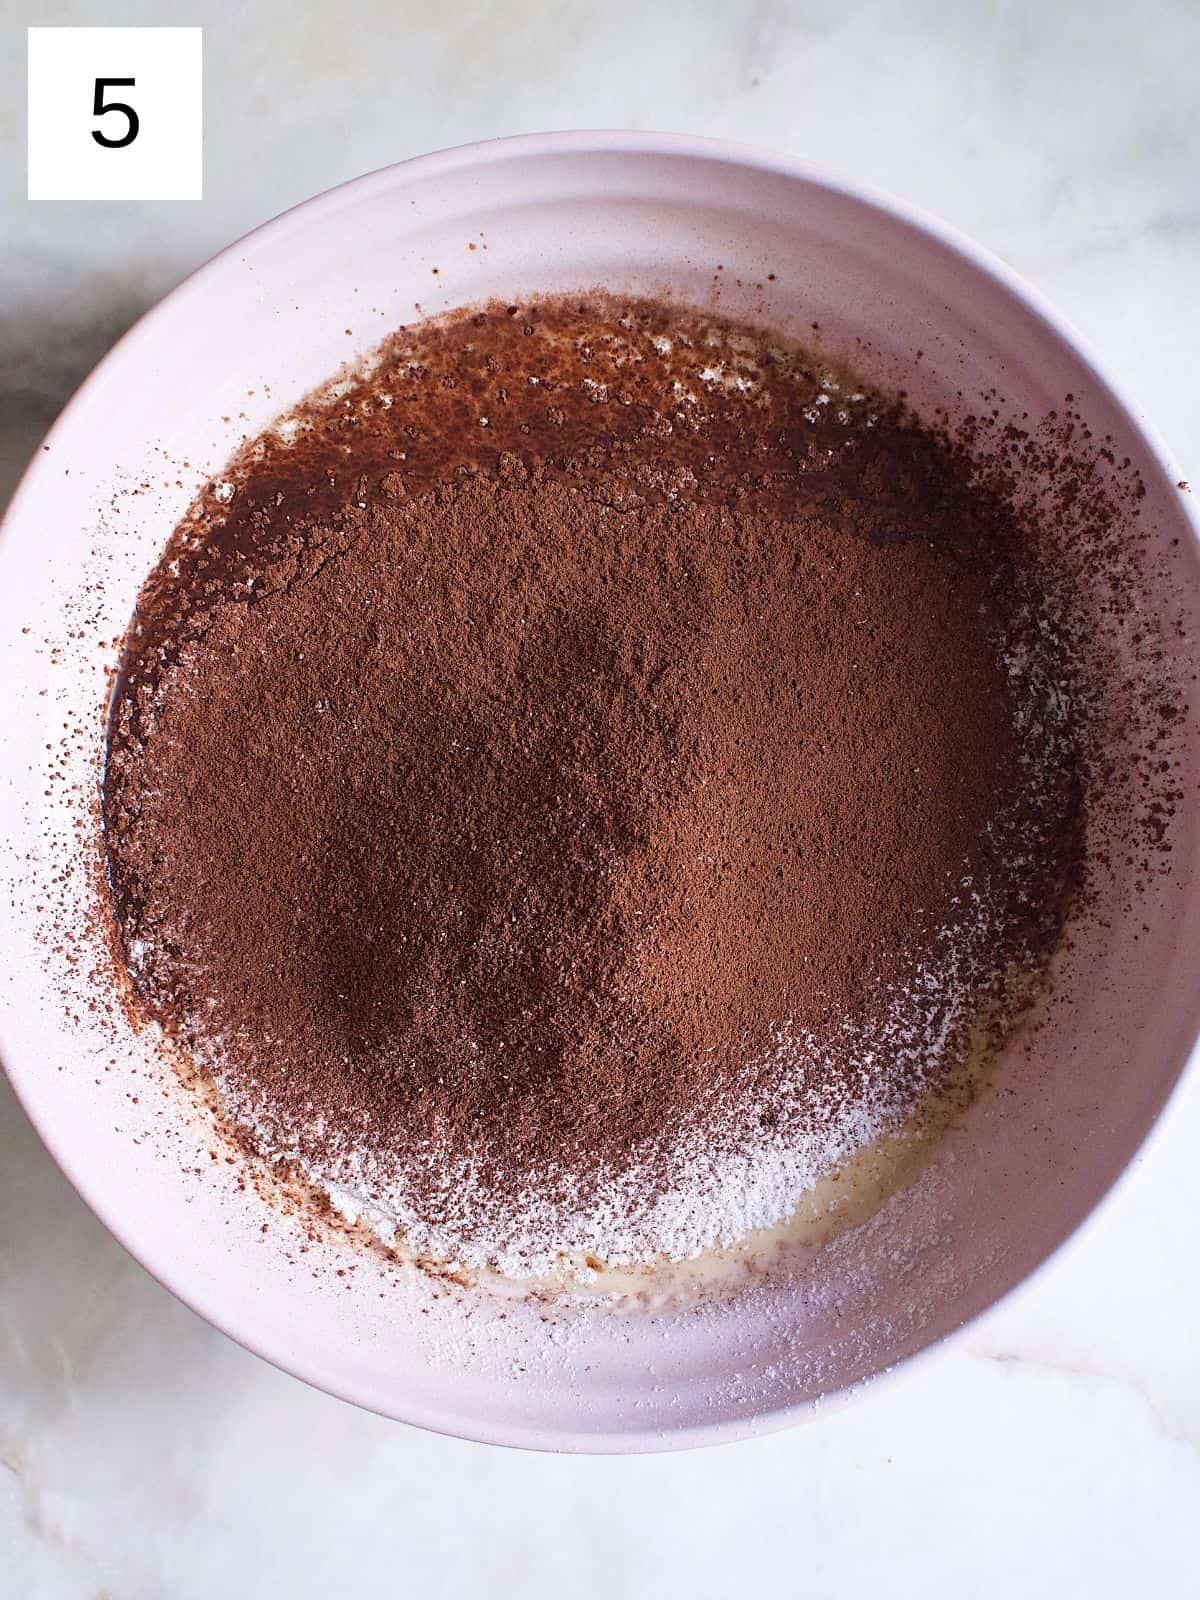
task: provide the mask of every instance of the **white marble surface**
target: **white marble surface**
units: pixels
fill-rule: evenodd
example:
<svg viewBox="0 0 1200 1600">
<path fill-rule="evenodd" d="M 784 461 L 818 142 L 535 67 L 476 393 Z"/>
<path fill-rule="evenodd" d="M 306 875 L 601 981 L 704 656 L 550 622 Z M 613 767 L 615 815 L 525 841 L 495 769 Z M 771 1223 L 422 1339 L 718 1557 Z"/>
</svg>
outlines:
<svg viewBox="0 0 1200 1600">
<path fill-rule="evenodd" d="M 434 1438 L 352 1410 L 268 1368 L 201 1323 L 149 1279 L 79 1204 L 0 1083 L 0 1597 L 97 1600 L 499 1594 L 805 1595 L 1042 1596 L 1200 1593 L 1200 1278 L 1200 1080 L 1192 1078 L 1132 1173 L 1088 1229 L 1033 1282 L 947 1351 L 851 1407 L 789 1434 L 684 1456 L 607 1461 L 533 1457 Z M 936 210 L 997 250 L 1066 309 L 1151 409 L 1193 481 L 1200 477 L 1200 122 L 1195 115 L 1200 9 L 1195 0 L 964 2 L 960 0 L 768 0 L 414 3 L 257 0 L 257 4 L 42 2 L 37 11 L 3 0 L 0 93 L 0 497 L 76 382 L 137 313 L 221 244 L 311 192 L 411 153 L 498 133 L 571 126 L 661 127 L 724 135 L 804 155 Z M 207 26 L 207 200 L 196 205 L 30 205 L 23 200 L 24 24 L 203 23 Z"/>
</svg>

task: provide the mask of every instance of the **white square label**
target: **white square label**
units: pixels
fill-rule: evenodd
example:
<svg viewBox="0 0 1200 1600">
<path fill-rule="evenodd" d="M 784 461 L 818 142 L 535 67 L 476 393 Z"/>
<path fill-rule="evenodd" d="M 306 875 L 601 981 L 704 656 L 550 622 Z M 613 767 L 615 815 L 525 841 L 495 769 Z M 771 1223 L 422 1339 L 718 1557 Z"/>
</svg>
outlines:
<svg viewBox="0 0 1200 1600">
<path fill-rule="evenodd" d="M 202 28 L 115 27 L 111 28 L 28 28 L 28 196 L 30 200 L 197 200 L 202 199 Z"/>
</svg>

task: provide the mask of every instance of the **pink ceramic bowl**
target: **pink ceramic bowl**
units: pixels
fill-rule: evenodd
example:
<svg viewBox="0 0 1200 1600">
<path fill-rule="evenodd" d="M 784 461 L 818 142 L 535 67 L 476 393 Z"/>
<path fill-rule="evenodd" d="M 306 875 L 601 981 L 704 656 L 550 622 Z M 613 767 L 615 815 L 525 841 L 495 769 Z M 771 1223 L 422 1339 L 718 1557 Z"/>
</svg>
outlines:
<svg viewBox="0 0 1200 1600">
<path fill-rule="evenodd" d="M 516 139 L 437 154 L 361 178 L 293 210 L 222 253 L 142 320 L 79 391 L 34 459 L 5 521 L 0 556 L 4 851 L 0 861 L 0 1044 L 15 1088 L 56 1159 L 92 1208 L 144 1265 L 194 1309 L 251 1349 L 315 1385 L 399 1419 L 482 1440 L 579 1450 L 632 1451 L 739 1437 L 798 1418 L 958 1330 L 1038 1266 L 1090 1212 L 1131 1158 L 1171 1091 L 1197 1036 L 1199 774 L 1188 773 L 1171 882 L 1129 918 L 1125 882 L 1113 884 L 1110 929 L 1084 929 L 1067 996 L 1011 1078 L 1012 1094 L 984 1099 L 950 1140 L 936 1168 L 877 1218 L 769 1287 L 686 1313 L 544 1317 L 525 1304 L 496 1307 L 401 1276 L 367 1256 L 344 1278 L 334 1243 L 298 1253 L 304 1235 L 207 1154 L 213 1140 L 140 1037 L 88 1013 L 88 875 L 71 832 L 97 780 L 109 670 L 139 586 L 178 515 L 239 442 L 401 321 L 483 299 L 591 286 L 678 296 L 794 330 L 818 323 L 825 350 L 852 353 L 877 383 L 906 385 L 918 403 L 960 406 L 994 387 L 1012 412 L 1040 415 L 1070 392 L 1097 434 L 1111 434 L 1146 480 L 1143 522 L 1194 623 L 1199 577 L 1196 517 L 1160 442 L 1056 314 L 998 262 L 938 224 L 797 163 L 688 139 L 636 134 L 575 134 Z M 74 790 L 48 778 L 66 724 L 79 731 L 65 746 Z M 54 953 L 56 929 L 85 961 L 73 967 Z"/>
</svg>

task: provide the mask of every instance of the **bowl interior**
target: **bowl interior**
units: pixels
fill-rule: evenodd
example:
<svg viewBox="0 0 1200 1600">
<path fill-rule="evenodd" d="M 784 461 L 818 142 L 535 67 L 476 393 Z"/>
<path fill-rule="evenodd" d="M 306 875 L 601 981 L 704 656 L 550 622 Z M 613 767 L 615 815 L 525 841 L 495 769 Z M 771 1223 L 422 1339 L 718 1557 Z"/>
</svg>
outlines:
<svg viewBox="0 0 1200 1600">
<path fill-rule="evenodd" d="M 5 850 L 0 858 L 0 1044 L 17 1090 L 63 1168 L 128 1249 L 202 1314 L 267 1358 L 332 1391 L 394 1416 L 475 1438 L 599 1451 L 658 1447 L 742 1434 L 792 1416 L 928 1346 L 1010 1289 L 1076 1227 L 1128 1161 L 1169 1092 L 1197 1033 L 1193 951 L 1199 946 L 1197 773 L 1184 773 L 1171 880 L 1138 897 L 1117 872 L 1110 916 L 1081 930 L 1064 997 L 999 1096 L 985 1097 L 951 1135 L 935 1168 L 873 1221 L 787 1275 L 714 1306 L 623 1317 L 547 1314 L 525 1304 L 489 1305 L 358 1254 L 345 1277 L 343 1247 L 307 1240 L 302 1223 L 272 1210 L 209 1150 L 213 1140 L 133 1029 L 87 1010 L 93 967 L 103 970 L 102 935 L 88 931 L 89 873 L 76 842 L 95 788 L 109 675 L 140 584 L 178 516 L 239 443 L 402 322 L 481 300 L 591 287 L 679 297 L 803 335 L 871 379 L 957 411 L 996 389 L 1003 410 L 1040 416 L 1070 393 L 1096 435 L 1111 435 L 1146 480 L 1141 522 L 1192 633 L 1199 563 L 1192 515 L 1158 449 L 1067 335 L 1000 271 L 932 228 L 792 167 L 683 141 L 632 136 L 580 136 L 501 143 L 393 168 L 324 195 L 253 234 L 203 269 L 130 333 L 76 397 L 34 462 L 6 519 L 1 550 Z"/>
</svg>

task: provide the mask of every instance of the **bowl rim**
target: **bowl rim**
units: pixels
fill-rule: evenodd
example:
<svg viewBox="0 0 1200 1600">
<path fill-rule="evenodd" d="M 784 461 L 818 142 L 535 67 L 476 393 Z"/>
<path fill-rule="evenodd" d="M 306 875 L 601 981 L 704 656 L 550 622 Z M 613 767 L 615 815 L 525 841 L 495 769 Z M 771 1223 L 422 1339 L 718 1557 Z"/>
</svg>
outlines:
<svg viewBox="0 0 1200 1600">
<path fill-rule="evenodd" d="M 152 340 L 180 306 L 268 234 L 272 237 L 409 182 L 486 168 L 502 162 L 571 155 L 689 158 L 793 179 L 883 215 L 889 221 L 935 242 L 1017 301 L 1026 313 L 1060 340 L 1126 420 L 1152 460 L 1171 483 L 1181 484 L 1182 471 L 1160 433 L 1084 336 L 1037 289 L 989 249 L 916 205 L 807 161 L 738 142 L 687 134 L 603 129 L 536 133 L 486 139 L 404 159 L 318 192 L 240 236 L 198 267 L 139 317 L 76 388 L 26 465 L 0 521 L 0 566 L 24 507 L 44 472 L 44 453 L 118 366 Z M 322 1367 L 321 1361 L 270 1348 L 271 1341 L 241 1330 L 209 1298 L 179 1279 L 168 1261 L 148 1263 L 125 1243 L 120 1217 L 95 1193 L 87 1171 L 64 1154 L 54 1130 L 40 1122 L 36 1109 L 36 1063 L 19 1064 L 10 1048 L 0 1013 L 0 1062 L 18 1101 L 53 1160 L 83 1202 L 129 1254 L 169 1292 L 216 1329 L 271 1365 L 329 1394 L 370 1411 L 450 1437 L 544 1451 L 620 1454 L 690 1448 L 766 1435 L 844 1404 L 867 1390 L 916 1372 L 1027 1286 L 1108 1207 L 1138 1161 L 1161 1132 L 1164 1116 L 1200 1055 L 1200 999 L 1198 995 L 1191 1045 L 1128 1160 L 1081 1218 L 1030 1269 L 978 1311 L 882 1371 L 814 1400 L 785 1401 L 734 1421 L 684 1424 L 667 1430 L 624 1428 L 612 1433 L 477 1423 L 419 1404 L 386 1410 Z M 1200 510 L 1191 496 L 1181 494 L 1181 511 L 1200 548 Z"/>
</svg>

